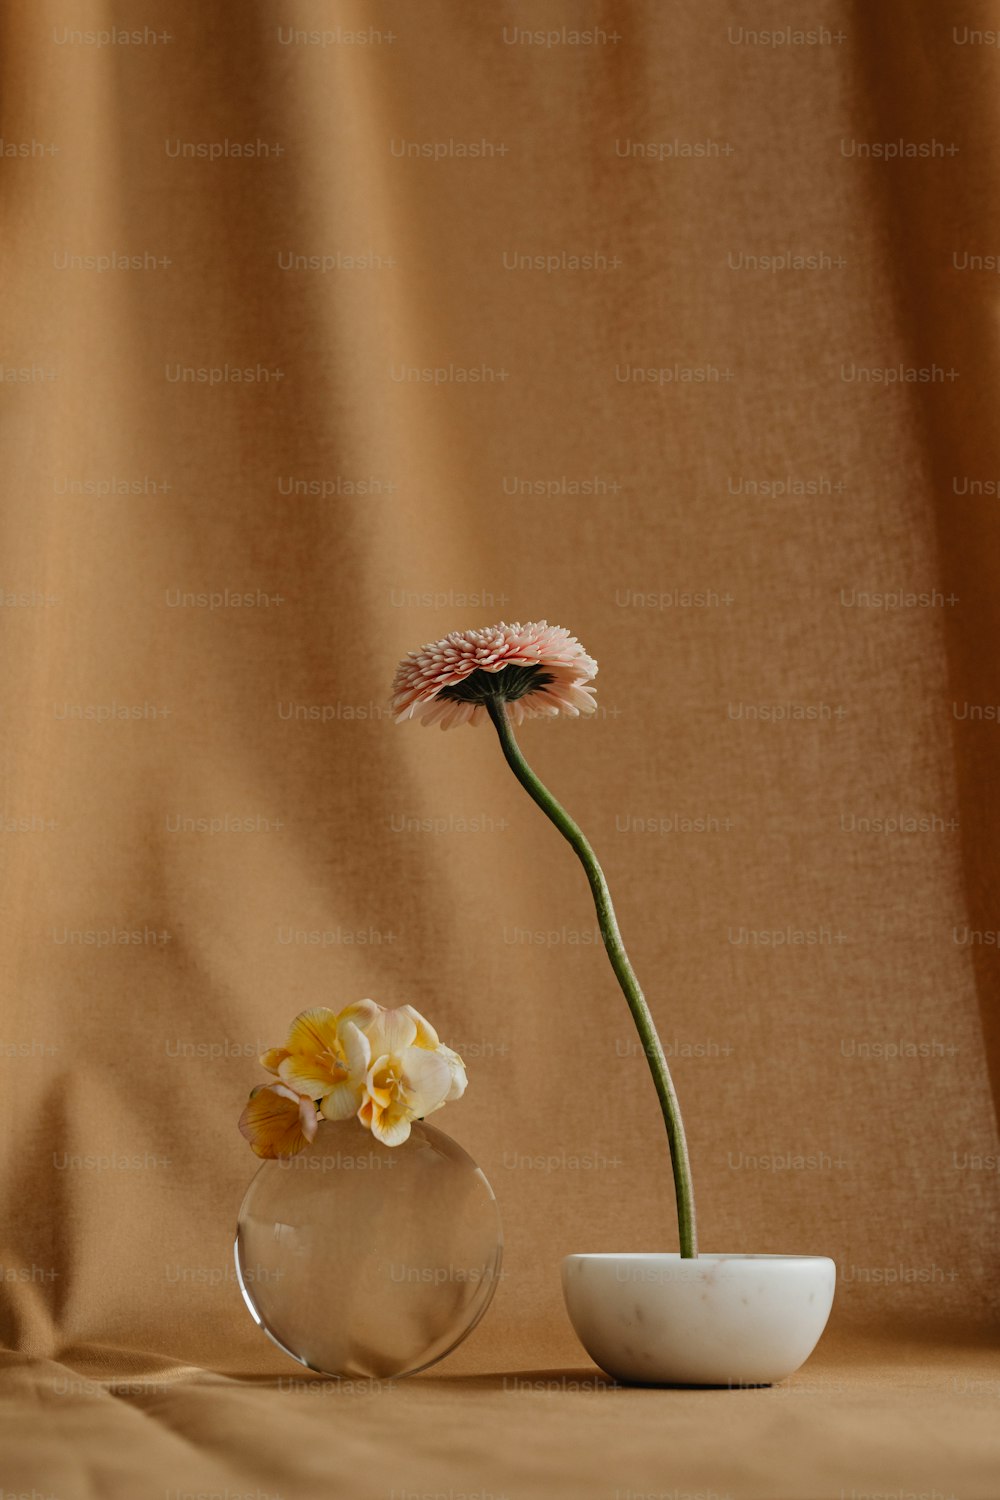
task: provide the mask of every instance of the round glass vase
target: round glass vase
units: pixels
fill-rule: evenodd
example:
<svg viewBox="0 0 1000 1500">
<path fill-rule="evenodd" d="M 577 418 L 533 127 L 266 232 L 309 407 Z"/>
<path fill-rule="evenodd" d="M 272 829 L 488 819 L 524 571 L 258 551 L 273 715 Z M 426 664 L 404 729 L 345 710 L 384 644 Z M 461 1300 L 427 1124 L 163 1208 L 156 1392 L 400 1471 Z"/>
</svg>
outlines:
<svg viewBox="0 0 1000 1500">
<path fill-rule="evenodd" d="M 234 1247 L 237 1275 L 243 1298 L 254 1320 L 284 1352 L 315 1372 L 338 1377 L 387 1380 L 418 1372 L 444 1357 L 468 1336 L 488 1308 L 500 1278 L 502 1236 L 498 1206 L 489 1180 L 467 1153 L 444 1133 L 420 1121 L 404 1144 L 390 1148 L 352 1122 L 320 1122 L 314 1142 L 297 1156 L 264 1162 L 251 1183 L 240 1210 Z"/>
</svg>

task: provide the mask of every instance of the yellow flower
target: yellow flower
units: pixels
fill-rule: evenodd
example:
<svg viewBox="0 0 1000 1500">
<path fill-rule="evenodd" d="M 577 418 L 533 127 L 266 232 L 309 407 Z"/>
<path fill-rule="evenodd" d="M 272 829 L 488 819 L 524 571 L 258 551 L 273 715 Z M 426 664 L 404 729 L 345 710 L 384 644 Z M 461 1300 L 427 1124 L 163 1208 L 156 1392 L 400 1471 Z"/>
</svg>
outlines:
<svg viewBox="0 0 1000 1500">
<path fill-rule="evenodd" d="M 314 1101 L 281 1083 L 259 1086 L 253 1090 L 239 1121 L 239 1128 L 259 1158 L 270 1159 L 297 1154 L 316 1137 L 318 1119 Z"/>
<path fill-rule="evenodd" d="M 259 1062 L 280 1081 L 254 1089 L 239 1126 L 259 1157 L 294 1155 L 315 1138 L 318 1114 L 331 1122 L 356 1116 L 384 1145 L 399 1145 L 409 1137 L 412 1121 L 426 1116 L 463 1095 L 468 1081 L 459 1055 L 441 1043 L 436 1030 L 409 1004 L 390 1011 L 366 998 L 335 1013 L 324 1006 L 303 1012 L 293 1021 L 285 1046 L 265 1051 Z"/>
<path fill-rule="evenodd" d="M 349 1018 L 363 1025 L 375 1017 L 380 1008 L 372 1000 L 363 1000 L 347 1007 L 338 1014 L 323 1006 L 302 1012 L 293 1022 L 285 1046 L 268 1050 L 259 1059 L 262 1065 L 296 1091 L 313 1099 L 319 1099 L 336 1087 L 348 1075 L 338 1025 Z"/>
</svg>

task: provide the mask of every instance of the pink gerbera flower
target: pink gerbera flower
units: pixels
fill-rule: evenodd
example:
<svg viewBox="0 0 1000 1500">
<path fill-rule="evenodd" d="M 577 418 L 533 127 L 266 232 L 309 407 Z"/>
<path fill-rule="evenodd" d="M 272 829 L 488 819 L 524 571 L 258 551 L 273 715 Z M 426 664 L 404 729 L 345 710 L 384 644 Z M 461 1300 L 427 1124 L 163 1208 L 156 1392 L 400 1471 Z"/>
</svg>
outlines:
<svg viewBox="0 0 1000 1500">
<path fill-rule="evenodd" d="M 595 708 L 593 681 L 598 666 L 566 630 L 543 622 L 502 624 L 484 629 L 454 633 L 407 656 L 399 666 L 393 685 L 392 702 L 397 721 L 413 717 L 444 728 L 488 717 L 495 727 L 504 757 L 515 777 L 571 846 L 586 870 L 600 930 L 614 973 L 632 1013 L 657 1092 L 667 1132 L 676 1192 L 681 1256 L 688 1258 L 697 1254 L 693 1189 L 683 1125 L 662 1044 L 622 940 L 606 879 L 585 834 L 528 765 L 517 741 L 514 727 L 526 716 L 591 713 Z M 373 1099 L 383 1086 L 375 1079 Z"/>
<path fill-rule="evenodd" d="M 392 706 L 397 722 L 411 717 L 446 729 L 465 723 L 477 723 L 487 714 L 486 703 L 498 700 L 506 702 L 508 715 L 519 725 L 525 717 L 590 714 L 596 710 L 592 681 L 599 667 L 568 630 L 542 622 L 500 624 L 479 630 L 457 631 L 410 654 L 400 663 L 392 686 Z"/>
</svg>

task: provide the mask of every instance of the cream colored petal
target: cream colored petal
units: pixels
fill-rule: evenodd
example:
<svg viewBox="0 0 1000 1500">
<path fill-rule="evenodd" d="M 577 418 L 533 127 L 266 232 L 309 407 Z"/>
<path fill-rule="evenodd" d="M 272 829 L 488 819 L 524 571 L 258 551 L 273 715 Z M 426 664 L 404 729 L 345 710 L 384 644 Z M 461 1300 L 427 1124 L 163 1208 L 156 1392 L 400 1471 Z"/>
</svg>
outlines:
<svg viewBox="0 0 1000 1500">
<path fill-rule="evenodd" d="M 432 1049 L 439 1047 L 439 1039 L 438 1034 L 432 1025 L 413 1007 L 409 1005 L 398 1007 L 398 1013 L 409 1016 L 417 1027 L 413 1045 L 421 1048 Z"/>
<path fill-rule="evenodd" d="M 323 1097 L 319 1110 L 325 1119 L 333 1121 L 345 1120 L 357 1114 L 361 1098 L 361 1088 L 355 1083 L 343 1082 L 338 1084 Z"/>
<path fill-rule="evenodd" d="M 443 1057 L 447 1063 L 451 1072 L 451 1087 L 446 1097 L 448 1102 L 461 1098 L 466 1089 L 468 1081 L 464 1063 L 460 1056 L 450 1048 L 442 1044 L 437 1049 L 438 1055 Z"/>
<path fill-rule="evenodd" d="M 360 1078 L 366 1074 L 371 1063 L 372 1052 L 370 1043 L 364 1032 L 353 1021 L 346 1021 L 340 1028 L 341 1041 L 347 1070 L 350 1076 Z"/>
<path fill-rule="evenodd" d="M 417 1033 L 416 1023 L 404 1009 L 387 1009 L 366 1029 L 366 1035 L 370 1043 L 372 1055 L 395 1054 L 412 1045 Z"/>
<path fill-rule="evenodd" d="M 365 1030 L 385 1009 L 370 999 L 363 999 L 347 1006 L 338 1013 L 336 1019 L 338 1034 L 342 1031 L 343 1026 L 348 1023 L 352 1023 Z"/>
<path fill-rule="evenodd" d="M 404 1101 L 413 1114 L 419 1118 L 434 1110 L 444 1102 L 452 1085 L 452 1071 L 446 1059 L 438 1052 L 432 1052 L 416 1047 L 409 1047 L 401 1053 L 399 1060 L 401 1067 L 401 1090 Z"/>
<path fill-rule="evenodd" d="M 374 1112 L 371 1125 L 372 1134 L 384 1144 L 388 1146 L 397 1146 L 405 1142 L 411 1132 L 411 1119 L 408 1111 L 397 1103 L 391 1109 L 380 1112 Z"/>
</svg>

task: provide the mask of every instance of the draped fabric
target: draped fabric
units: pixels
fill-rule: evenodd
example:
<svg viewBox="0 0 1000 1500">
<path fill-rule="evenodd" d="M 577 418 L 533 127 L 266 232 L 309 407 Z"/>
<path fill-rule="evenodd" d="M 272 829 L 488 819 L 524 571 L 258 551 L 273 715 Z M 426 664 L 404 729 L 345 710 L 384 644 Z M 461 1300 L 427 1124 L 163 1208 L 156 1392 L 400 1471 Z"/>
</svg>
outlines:
<svg viewBox="0 0 1000 1500">
<path fill-rule="evenodd" d="M 453 3 L 406 0 L 33 1 L 0 17 L 4 239 L 2 604 L 3 1334 L 9 1402 L 1 1490 L 59 1496 L 505 1494 L 777 1497 L 995 1493 L 997 1148 L 998 986 L 998 251 L 998 7 L 899 3 Z M 491 1178 L 505 1222 L 505 1277 L 485 1322 L 448 1362 L 389 1393 L 353 1393 L 303 1379 L 247 1318 L 230 1266 L 234 1215 L 256 1164 L 235 1126 L 264 1050 L 302 1009 L 361 998 L 418 1006 L 468 1063 L 469 1092 L 437 1117 Z M 558 1263 L 567 1252 L 677 1248 L 669 1166 L 655 1094 L 570 851 L 509 775 L 490 727 L 441 732 L 392 723 L 385 704 L 396 660 L 426 640 L 504 619 L 564 624 L 600 663 L 596 717 L 525 724 L 523 752 L 595 844 L 672 1066 L 685 1118 L 705 1250 L 833 1255 L 840 1271 L 830 1331 L 801 1375 L 768 1393 L 603 1391 L 563 1312 Z"/>
</svg>

